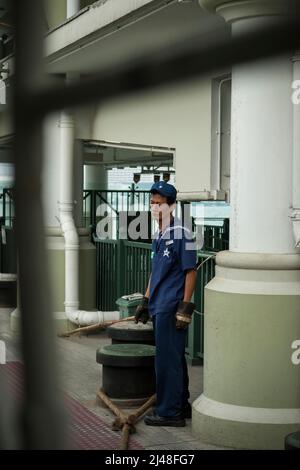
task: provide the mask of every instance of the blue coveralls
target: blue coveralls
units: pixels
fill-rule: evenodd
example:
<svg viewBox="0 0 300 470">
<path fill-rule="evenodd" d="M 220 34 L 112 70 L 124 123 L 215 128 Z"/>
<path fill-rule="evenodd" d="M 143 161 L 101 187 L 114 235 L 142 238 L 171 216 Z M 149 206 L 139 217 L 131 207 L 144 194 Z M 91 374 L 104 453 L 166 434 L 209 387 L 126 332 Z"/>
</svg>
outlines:
<svg viewBox="0 0 300 470">
<path fill-rule="evenodd" d="M 186 271 L 196 268 L 197 257 L 195 247 L 191 239 L 191 233 L 183 227 L 180 221 L 175 218 L 163 232 L 158 233 L 152 244 L 152 268 L 150 285 L 149 308 L 153 323 L 156 347 L 155 369 L 156 375 L 156 414 L 163 417 L 177 416 L 188 402 L 189 394 L 188 386 L 189 382 L 185 354 L 185 350 L 187 330 L 177 330 L 175 315 L 179 301 L 183 300 Z"/>
</svg>

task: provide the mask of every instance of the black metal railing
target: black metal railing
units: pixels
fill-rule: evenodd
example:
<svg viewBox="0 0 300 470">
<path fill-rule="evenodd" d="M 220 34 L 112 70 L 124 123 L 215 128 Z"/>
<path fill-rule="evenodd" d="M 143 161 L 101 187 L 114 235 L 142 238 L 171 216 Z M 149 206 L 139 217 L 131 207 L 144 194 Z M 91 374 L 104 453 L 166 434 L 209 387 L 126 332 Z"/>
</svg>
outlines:
<svg viewBox="0 0 300 470">
<path fill-rule="evenodd" d="M 0 235 L 0 267 L 1 273 L 8 273 L 17 274 L 17 259 L 16 244 L 15 235 L 13 227 L 1 225 L 0 230 L 1 230 Z"/>
<path fill-rule="evenodd" d="M 1 223 L 6 226 L 8 227 L 12 227 L 15 215 L 14 198 L 14 189 L 12 188 L 4 188 L 2 192 L 2 194 L 0 194 L 0 201 L 2 205 L 2 212 Z"/>
</svg>

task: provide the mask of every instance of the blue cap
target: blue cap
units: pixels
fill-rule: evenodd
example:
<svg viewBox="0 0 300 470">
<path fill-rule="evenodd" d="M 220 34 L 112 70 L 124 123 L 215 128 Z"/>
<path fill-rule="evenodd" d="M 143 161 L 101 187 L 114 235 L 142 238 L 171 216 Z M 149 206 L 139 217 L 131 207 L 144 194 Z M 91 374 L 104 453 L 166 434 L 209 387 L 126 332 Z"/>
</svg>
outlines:
<svg viewBox="0 0 300 470">
<path fill-rule="evenodd" d="M 167 183 L 164 181 L 160 181 L 153 184 L 150 190 L 151 193 L 158 193 L 163 196 L 166 197 L 174 199 L 174 201 L 176 200 L 177 192 L 176 188 L 171 184 Z"/>
</svg>

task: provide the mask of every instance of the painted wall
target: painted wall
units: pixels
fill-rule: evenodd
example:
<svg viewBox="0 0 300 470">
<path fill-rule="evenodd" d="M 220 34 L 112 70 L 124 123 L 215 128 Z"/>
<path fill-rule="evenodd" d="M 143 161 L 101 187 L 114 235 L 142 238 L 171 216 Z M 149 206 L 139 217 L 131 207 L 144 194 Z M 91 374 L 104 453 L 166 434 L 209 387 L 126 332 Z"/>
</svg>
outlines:
<svg viewBox="0 0 300 470">
<path fill-rule="evenodd" d="M 179 191 L 184 192 L 208 190 L 210 186 L 211 128 L 211 79 L 207 77 L 202 77 L 181 85 L 164 87 L 156 90 L 115 100 L 99 107 L 95 116 L 92 131 L 92 139 L 167 147 L 176 148 L 175 166 L 176 170 L 176 185 Z"/>
</svg>

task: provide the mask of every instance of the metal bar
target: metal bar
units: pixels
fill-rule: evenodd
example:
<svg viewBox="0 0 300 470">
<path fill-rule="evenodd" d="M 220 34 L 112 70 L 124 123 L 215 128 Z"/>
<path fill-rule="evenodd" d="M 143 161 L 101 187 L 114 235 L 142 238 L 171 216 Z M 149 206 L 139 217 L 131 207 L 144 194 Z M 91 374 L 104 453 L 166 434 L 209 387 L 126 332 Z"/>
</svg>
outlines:
<svg viewBox="0 0 300 470">
<path fill-rule="evenodd" d="M 107 307 L 108 311 L 110 308 L 109 308 L 112 301 L 111 296 L 112 292 L 111 287 L 111 275 L 112 277 L 111 270 L 111 263 L 112 251 L 111 246 L 108 246 L 107 249 L 107 275 L 108 273 L 107 280 Z"/>
<path fill-rule="evenodd" d="M 135 253 L 136 261 L 136 281 L 137 291 L 140 291 L 141 287 L 141 262 L 142 252 L 140 248 L 136 248 L 136 255 Z"/>
<path fill-rule="evenodd" d="M 118 215 L 118 210 L 117 210 L 113 207 L 112 203 L 111 203 L 105 198 L 100 194 L 99 195 L 100 200 L 101 200 L 108 206 Z M 112 194 L 112 192 L 110 195 L 111 198 Z"/>
<path fill-rule="evenodd" d="M 108 310 L 114 310 L 114 303 L 116 299 L 115 296 L 114 287 L 115 281 L 115 277 L 114 260 L 114 248 L 112 244 L 110 247 L 110 284 L 109 288 L 110 296 L 109 294 L 110 302 L 110 309 Z"/>
<path fill-rule="evenodd" d="M 110 250 L 110 246 L 106 244 L 104 245 L 105 255 L 105 310 L 108 310 L 109 302 L 109 286 L 110 282 L 109 275 L 110 275 L 109 270 L 109 264 Z"/>
<path fill-rule="evenodd" d="M 117 273 L 116 277 L 117 281 L 117 296 L 118 298 L 124 295 L 124 281 L 125 259 L 125 249 L 123 240 L 118 240 L 117 243 Z"/>
<path fill-rule="evenodd" d="M 118 96 L 167 84 L 169 85 L 195 76 L 238 63 L 250 61 L 296 49 L 300 45 L 299 24 L 299 10 L 298 8 L 292 19 L 280 25 L 274 25 L 263 30 L 250 32 L 242 36 L 225 39 L 215 39 L 213 43 L 205 44 L 201 33 L 172 47 L 168 47 L 145 55 L 131 62 L 103 70 L 94 76 L 77 85 L 36 90 L 32 88 L 27 96 L 23 96 L 21 104 L 27 108 L 31 105 L 35 112 L 42 115 L 64 107 L 80 106 L 89 102 L 102 102 Z"/>
<path fill-rule="evenodd" d="M 8 199 L 7 197 L 8 209 L 7 221 L 6 225 L 8 226 L 11 226 L 12 224 L 12 200 L 13 202 L 12 195 L 10 188 L 7 193 Z"/>
<path fill-rule="evenodd" d="M 4 189 L 3 192 L 3 222 L 5 226 L 6 224 L 6 189 Z"/>
<path fill-rule="evenodd" d="M 99 301 L 99 287 L 100 283 L 99 274 L 100 267 L 99 262 L 99 250 L 100 246 L 99 243 L 95 242 L 96 252 L 96 306 L 98 310 L 100 310 Z M 95 236 L 92 237 L 95 239 Z"/>
<path fill-rule="evenodd" d="M 105 311 L 107 308 L 107 301 L 108 297 L 107 293 L 108 277 L 108 270 L 107 259 L 108 255 L 107 250 L 108 250 L 108 246 L 109 245 L 105 244 L 103 246 L 103 251 L 104 255 L 103 259 L 104 275 L 104 279 L 105 283 L 104 286 L 104 291 L 103 293 L 104 297 L 104 301 Z"/>
<path fill-rule="evenodd" d="M 112 193 L 116 194 L 131 193 L 131 190 L 103 190 L 100 189 L 96 190 L 90 190 L 92 191 L 96 191 L 102 193 Z M 135 192 L 149 194 L 149 191 L 147 190 L 139 190 Z M 214 220 L 218 218 L 213 218 Z M 86 193 L 86 190 L 85 191 Z"/>
<path fill-rule="evenodd" d="M 34 112 L 25 95 L 36 86 L 42 86 L 42 56 L 43 34 L 40 14 L 41 0 L 29 0 L 25 1 L 14 1 L 14 11 L 16 30 L 16 69 L 14 93 L 14 124 L 16 137 L 15 144 L 15 193 L 16 215 L 16 236 L 19 259 L 19 276 L 22 329 L 22 345 L 24 364 L 24 403 L 22 413 L 22 447 L 29 449 L 61 449 L 64 445 L 63 401 L 58 390 L 57 367 L 57 357 L 54 339 L 55 335 L 46 255 L 41 196 L 42 144 L 42 120 Z"/>
<path fill-rule="evenodd" d="M 101 284 L 100 295 L 100 303 L 101 307 L 100 310 L 105 310 L 104 301 L 105 301 L 104 296 L 103 289 L 104 288 L 105 290 L 105 273 L 104 268 L 105 270 L 104 261 L 104 245 L 102 244 L 100 244 L 100 256 L 99 263 L 101 276 L 100 280 Z"/>
</svg>

